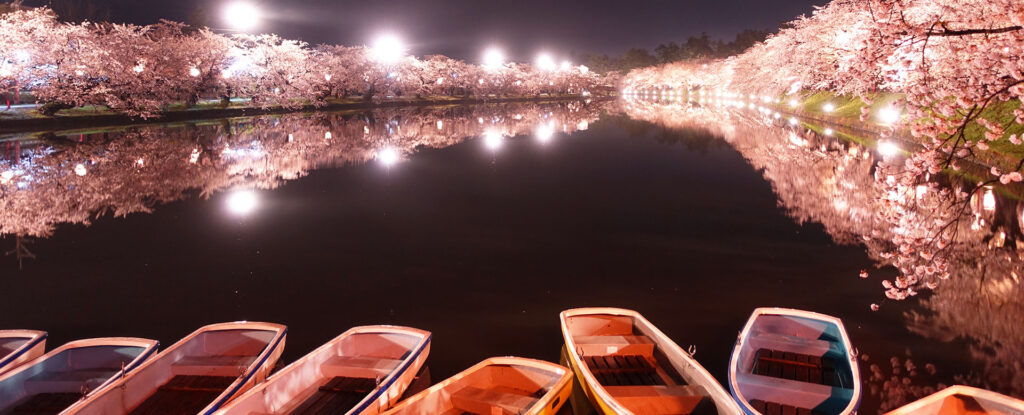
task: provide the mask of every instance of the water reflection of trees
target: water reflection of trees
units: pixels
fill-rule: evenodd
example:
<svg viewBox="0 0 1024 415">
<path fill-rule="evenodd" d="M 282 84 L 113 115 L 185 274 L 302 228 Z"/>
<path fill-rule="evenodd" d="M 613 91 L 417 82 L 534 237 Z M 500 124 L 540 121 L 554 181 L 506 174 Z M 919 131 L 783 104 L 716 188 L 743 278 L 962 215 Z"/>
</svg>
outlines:
<svg viewBox="0 0 1024 415">
<path fill-rule="evenodd" d="M 968 339 L 979 370 L 958 380 L 1016 396 L 1024 396 L 1024 290 L 1021 286 L 1022 262 L 1018 249 L 1021 244 L 1021 206 L 1016 195 L 1018 189 L 977 188 L 969 179 L 939 175 L 930 177 L 930 183 L 902 183 L 888 176 L 889 166 L 906 161 L 900 158 L 886 159 L 861 144 L 813 132 L 767 110 L 752 108 L 738 110 L 715 106 L 707 107 L 679 101 L 648 102 L 629 100 L 620 106 L 628 116 L 672 128 L 688 130 L 699 129 L 723 138 L 764 175 L 778 197 L 779 203 L 797 223 L 819 222 L 838 244 L 863 244 L 879 267 L 894 266 L 906 268 L 900 274 L 923 276 L 920 280 L 896 278 L 882 287 L 890 298 L 916 295 L 918 290 L 931 292 L 920 301 L 920 310 L 904 314 L 909 328 L 914 332 L 936 340 Z M 881 392 L 901 402 L 931 390 L 904 381 L 902 374 L 897 381 L 878 376 L 879 382 L 888 381 Z M 912 251 L 924 245 L 920 238 L 945 233 L 954 234 L 938 252 Z"/>
<path fill-rule="evenodd" d="M 242 118 L 166 126 L 137 126 L 114 132 L 79 135 L 52 136 L 43 144 L 23 148 L 0 159 L 0 235 L 18 235 L 15 251 L 22 258 L 21 236 L 47 237 L 60 223 L 85 224 L 107 213 L 117 216 L 150 211 L 157 205 L 177 200 L 197 191 L 203 198 L 228 187 L 273 188 L 319 168 L 366 162 L 386 150 L 398 156 L 409 156 L 419 148 L 442 148 L 482 134 L 520 135 L 530 133 L 542 126 L 546 131 L 571 133 L 597 119 L 603 103 L 572 102 L 568 103 L 405 108 L 356 113 L 314 113 Z"/>
</svg>

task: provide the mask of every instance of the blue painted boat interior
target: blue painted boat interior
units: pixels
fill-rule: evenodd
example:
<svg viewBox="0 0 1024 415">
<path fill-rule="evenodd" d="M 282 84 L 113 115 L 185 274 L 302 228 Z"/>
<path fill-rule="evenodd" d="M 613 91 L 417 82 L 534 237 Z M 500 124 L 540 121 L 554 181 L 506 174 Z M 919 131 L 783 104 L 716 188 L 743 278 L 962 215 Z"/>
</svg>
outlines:
<svg viewBox="0 0 1024 415">
<path fill-rule="evenodd" d="M 43 360 L 7 378 L 0 383 L 0 413 L 19 404 L 34 395 L 40 393 L 79 393 L 95 389 L 120 372 L 123 365 L 128 365 L 147 349 L 145 347 L 116 345 L 99 345 L 68 349 Z"/>
</svg>

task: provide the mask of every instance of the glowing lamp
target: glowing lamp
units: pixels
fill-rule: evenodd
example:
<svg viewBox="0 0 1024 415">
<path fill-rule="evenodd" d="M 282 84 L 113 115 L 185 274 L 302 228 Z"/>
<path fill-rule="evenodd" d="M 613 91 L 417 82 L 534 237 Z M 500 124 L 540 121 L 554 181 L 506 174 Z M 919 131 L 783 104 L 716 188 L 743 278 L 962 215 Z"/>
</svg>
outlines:
<svg viewBox="0 0 1024 415">
<path fill-rule="evenodd" d="M 488 69 L 495 69 L 499 68 L 504 65 L 505 61 L 505 56 L 502 50 L 495 47 L 491 47 L 486 50 L 483 55 L 483 66 Z"/>
<path fill-rule="evenodd" d="M 259 9 L 253 5 L 248 3 L 239 2 L 228 5 L 224 10 L 224 18 L 228 26 L 236 30 L 245 31 L 255 28 L 259 24 L 261 17 L 261 13 Z"/>
<path fill-rule="evenodd" d="M 883 140 L 878 142 L 877 146 L 877 150 L 881 155 L 885 157 L 889 157 L 897 155 L 901 151 L 898 145 L 890 141 Z"/>
<path fill-rule="evenodd" d="M 387 64 L 395 63 L 401 59 L 405 54 L 407 50 L 402 40 L 396 36 L 391 34 L 386 34 L 378 37 L 374 42 L 371 49 L 371 57 L 377 62 Z"/>
</svg>

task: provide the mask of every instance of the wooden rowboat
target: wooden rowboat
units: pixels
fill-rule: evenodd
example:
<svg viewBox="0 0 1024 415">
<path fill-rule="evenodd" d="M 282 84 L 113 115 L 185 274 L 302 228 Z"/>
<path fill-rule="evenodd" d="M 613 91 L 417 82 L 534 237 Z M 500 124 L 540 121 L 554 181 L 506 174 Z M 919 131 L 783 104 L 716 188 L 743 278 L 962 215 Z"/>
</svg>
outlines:
<svg viewBox="0 0 1024 415">
<path fill-rule="evenodd" d="M 581 308 L 563 311 L 560 316 L 567 357 L 579 384 L 594 408 L 605 414 L 740 414 L 740 409 L 720 384 L 694 359 L 636 311 L 614 308 Z"/>
<path fill-rule="evenodd" d="M 105 415 L 124 414 L 211 414 L 232 399 L 265 379 L 279 358 L 285 343 L 286 327 L 278 324 L 250 322 L 236 322 L 215 324 L 203 327 L 176 343 L 113 384 L 104 391 L 81 401 L 69 409 L 68 413 Z"/>
<path fill-rule="evenodd" d="M 375 415 L 397 403 L 424 363 L 429 353 L 431 336 L 429 332 L 411 328 L 391 326 L 364 326 L 351 329 L 276 373 L 264 383 L 248 391 L 217 412 L 218 415 L 265 414 L 346 414 Z"/>
<path fill-rule="evenodd" d="M 63 413 L 68 408 L 85 397 L 101 393 L 113 383 L 155 355 L 159 343 L 153 340 L 130 338 L 97 338 L 70 342 L 7 373 L 0 377 L 0 413 L 13 414 Z"/>
<path fill-rule="evenodd" d="M 493 415 L 554 415 L 566 401 L 571 391 L 571 374 L 568 369 L 552 363 L 518 357 L 497 357 L 487 359 L 468 369 L 403 401 L 384 415 L 420 415 L 424 414 L 459 415 L 467 413 Z"/>
<path fill-rule="evenodd" d="M 0 330 L 0 375 L 14 369 L 26 362 L 34 359 L 40 356 L 44 353 L 46 341 L 47 333 L 42 331 L 28 330 Z"/>
<path fill-rule="evenodd" d="M 861 382 L 856 356 L 841 320 L 831 316 L 806 311 L 780 308 L 758 308 L 753 312 L 738 339 L 730 361 L 729 374 L 729 385 L 733 395 L 747 414 L 767 414 L 782 413 L 835 415 L 856 413 L 861 397 Z"/>
<path fill-rule="evenodd" d="M 986 414 L 997 415 L 1015 415 L 1024 414 L 1024 401 L 994 392 L 963 385 L 954 385 L 928 396 L 887 413 L 886 415 L 980 415 Z"/>
</svg>

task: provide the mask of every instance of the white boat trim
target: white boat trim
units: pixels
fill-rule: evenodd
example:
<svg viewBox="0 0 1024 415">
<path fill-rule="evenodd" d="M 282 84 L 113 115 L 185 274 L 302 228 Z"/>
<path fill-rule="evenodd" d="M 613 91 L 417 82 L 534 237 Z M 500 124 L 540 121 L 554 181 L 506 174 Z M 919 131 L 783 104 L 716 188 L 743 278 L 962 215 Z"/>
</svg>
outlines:
<svg viewBox="0 0 1024 415">
<path fill-rule="evenodd" d="M 729 387 L 736 401 L 747 414 L 760 414 L 760 412 L 753 408 L 738 387 L 737 376 L 739 361 L 739 357 L 743 344 L 743 340 L 748 337 L 755 321 L 762 316 L 773 315 L 801 317 L 807 319 L 823 321 L 834 324 L 838 327 L 842 342 L 847 351 L 850 364 L 853 383 L 853 397 L 840 414 L 854 414 L 859 406 L 861 398 L 862 388 L 857 357 L 854 353 L 854 349 L 841 319 L 829 315 L 803 310 L 773 307 L 761 307 L 755 309 L 752 313 L 738 337 L 730 358 L 728 374 Z"/>
<path fill-rule="evenodd" d="M 646 326 L 653 335 L 655 343 L 676 349 L 682 359 L 697 377 L 702 378 L 706 384 L 711 386 L 708 390 L 709 396 L 717 407 L 724 405 L 731 406 L 735 413 L 741 413 L 740 409 L 729 394 L 713 376 L 689 354 L 637 311 L 627 309 L 608 307 L 587 307 L 566 310 L 560 313 L 560 323 L 566 347 L 566 355 L 580 371 L 592 391 L 599 396 L 603 401 L 620 415 L 630 415 L 634 413 L 622 406 L 600 383 L 589 368 L 580 358 L 576 352 L 577 348 L 568 327 L 567 321 L 569 317 L 600 314 L 630 317 L 637 323 Z"/>
<path fill-rule="evenodd" d="M 0 338 L 28 338 L 28 341 L 10 354 L 0 359 L 0 374 L 13 369 L 22 364 L 35 358 L 30 356 L 26 359 L 23 358 L 38 346 L 42 347 L 39 351 L 41 356 L 48 335 L 46 331 L 28 330 L 0 330 Z M 15 366 L 8 367 L 10 364 Z"/>
</svg>

